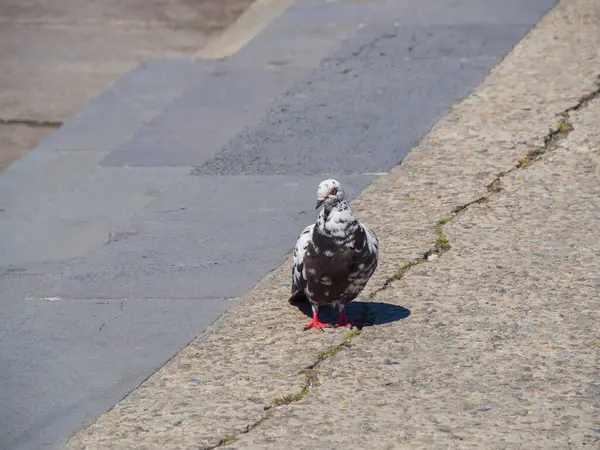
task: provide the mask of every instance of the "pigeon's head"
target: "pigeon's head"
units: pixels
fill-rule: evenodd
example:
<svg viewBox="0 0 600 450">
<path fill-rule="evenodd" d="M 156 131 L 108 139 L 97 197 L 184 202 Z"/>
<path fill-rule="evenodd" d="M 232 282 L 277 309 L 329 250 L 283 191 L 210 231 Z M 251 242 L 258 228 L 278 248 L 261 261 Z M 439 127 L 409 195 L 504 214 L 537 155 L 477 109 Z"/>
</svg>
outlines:
<svg viewBox="0 0 600 450">
<path fill-rule="evenodd" d="M 330 207 L 341 201 L 345 199 L 345 193 L 342 188 L 340 183 L 336 180 L 332 179 L 328 179 L 321 182 L 317 190 L 317 200 L 316 209 L 323 205 L 323 204 Z"/>
</svg>

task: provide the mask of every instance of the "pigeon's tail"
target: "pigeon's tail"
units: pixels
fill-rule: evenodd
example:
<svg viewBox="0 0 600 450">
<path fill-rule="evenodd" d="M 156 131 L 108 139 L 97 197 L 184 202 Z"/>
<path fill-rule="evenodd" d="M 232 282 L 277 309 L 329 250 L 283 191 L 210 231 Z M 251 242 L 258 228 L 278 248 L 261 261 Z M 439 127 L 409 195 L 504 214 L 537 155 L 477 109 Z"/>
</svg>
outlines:
<svg viewBox="0 0 600 450">
<path fill-rule="evenodd" d="M 303 290 L 299 290 L 294 293 L 289 299 L 289 303 L 296 306 L 300 305 L 305 302 L 308 302 L 308 299 L 305 294 Z"/>
</svg>

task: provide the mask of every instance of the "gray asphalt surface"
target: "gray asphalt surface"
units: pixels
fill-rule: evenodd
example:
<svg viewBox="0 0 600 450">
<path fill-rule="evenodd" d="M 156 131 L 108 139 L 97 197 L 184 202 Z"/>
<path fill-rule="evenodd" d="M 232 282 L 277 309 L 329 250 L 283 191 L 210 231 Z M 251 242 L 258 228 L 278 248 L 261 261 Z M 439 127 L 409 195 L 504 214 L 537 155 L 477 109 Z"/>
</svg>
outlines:
<svg viewBox="0 0 600 450">
<path fill-rule="evenodd" d="M 35 147 L 59 124 L 70 118 L 106 88 L 132 69 L 141 61 L 156 58 L 188 58 L 193 56 L 221 31 L 229 26 L 251 4 L 253 0 L 127 0 L 3 0 L 0 4 L 0 110 L 0 172 L 19 157 Z"/>
<path fill-rule="evenodd" d="M 377 175 L 393 167 L 444 113 L 478 84 L 555 2 L 551 1 L 438 0 L 385 3 L 322 2 L 299 1 L 239 53 L 223 62 L 154 61 L 137 68 L 0 176 L 0 449 L 55 448 L 125 395 L 209 325 L 227 307 L 282 261 L 303 226 L 313 221 L 316 184 L 326 176 L 337 177 L 354 196 Z"/>
</svg>

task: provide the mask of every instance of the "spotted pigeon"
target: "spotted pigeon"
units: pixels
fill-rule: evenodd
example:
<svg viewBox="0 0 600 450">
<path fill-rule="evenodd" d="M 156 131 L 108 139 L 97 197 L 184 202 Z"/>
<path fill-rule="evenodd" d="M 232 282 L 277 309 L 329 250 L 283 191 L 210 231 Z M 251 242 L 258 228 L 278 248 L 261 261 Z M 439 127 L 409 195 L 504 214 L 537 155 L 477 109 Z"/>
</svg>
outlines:
<svg viewBox="0 0 600 450">
<path fill-rule="evenodd" d="M 343 326 L 352 327 L 344 312 L 344 304 L 353 300 L 360 294 L 377 267 L 379 248 L 378 239 L 373 231 L 363 225 L 354 217 L 344 191 L 338 181 L 329 179 L 320 183 L 317 190 L 317 208 L 324 206 L 318 215 L 316 223 L 305 228 L 298 239 L 293 253 L 292 284 L 292 295 L 288 302 L 295 304 L 308 300 L 312 307 L 313 319 L 304 329 L 321 329 L 329 326 L 319 321 L 317 308 L 321 305 L 332 305 L 340 310 L 339 320 L 335 323 L 336 327 Z"/>
</svg>

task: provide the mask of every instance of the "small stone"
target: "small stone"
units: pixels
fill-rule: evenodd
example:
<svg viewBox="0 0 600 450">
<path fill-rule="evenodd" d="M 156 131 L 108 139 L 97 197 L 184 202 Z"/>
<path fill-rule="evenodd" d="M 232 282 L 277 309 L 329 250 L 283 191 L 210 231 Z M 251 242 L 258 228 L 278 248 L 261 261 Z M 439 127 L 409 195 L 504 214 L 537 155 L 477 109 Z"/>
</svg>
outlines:
<svg viewBox="0 0 600 450">
<path fill-rule="evenodd" d="M 499 288 L 498 290 L 497 288 L 497 292 L 501 294 L 503 294 L 507 291 L 503 288 Z"/>
</svg>

